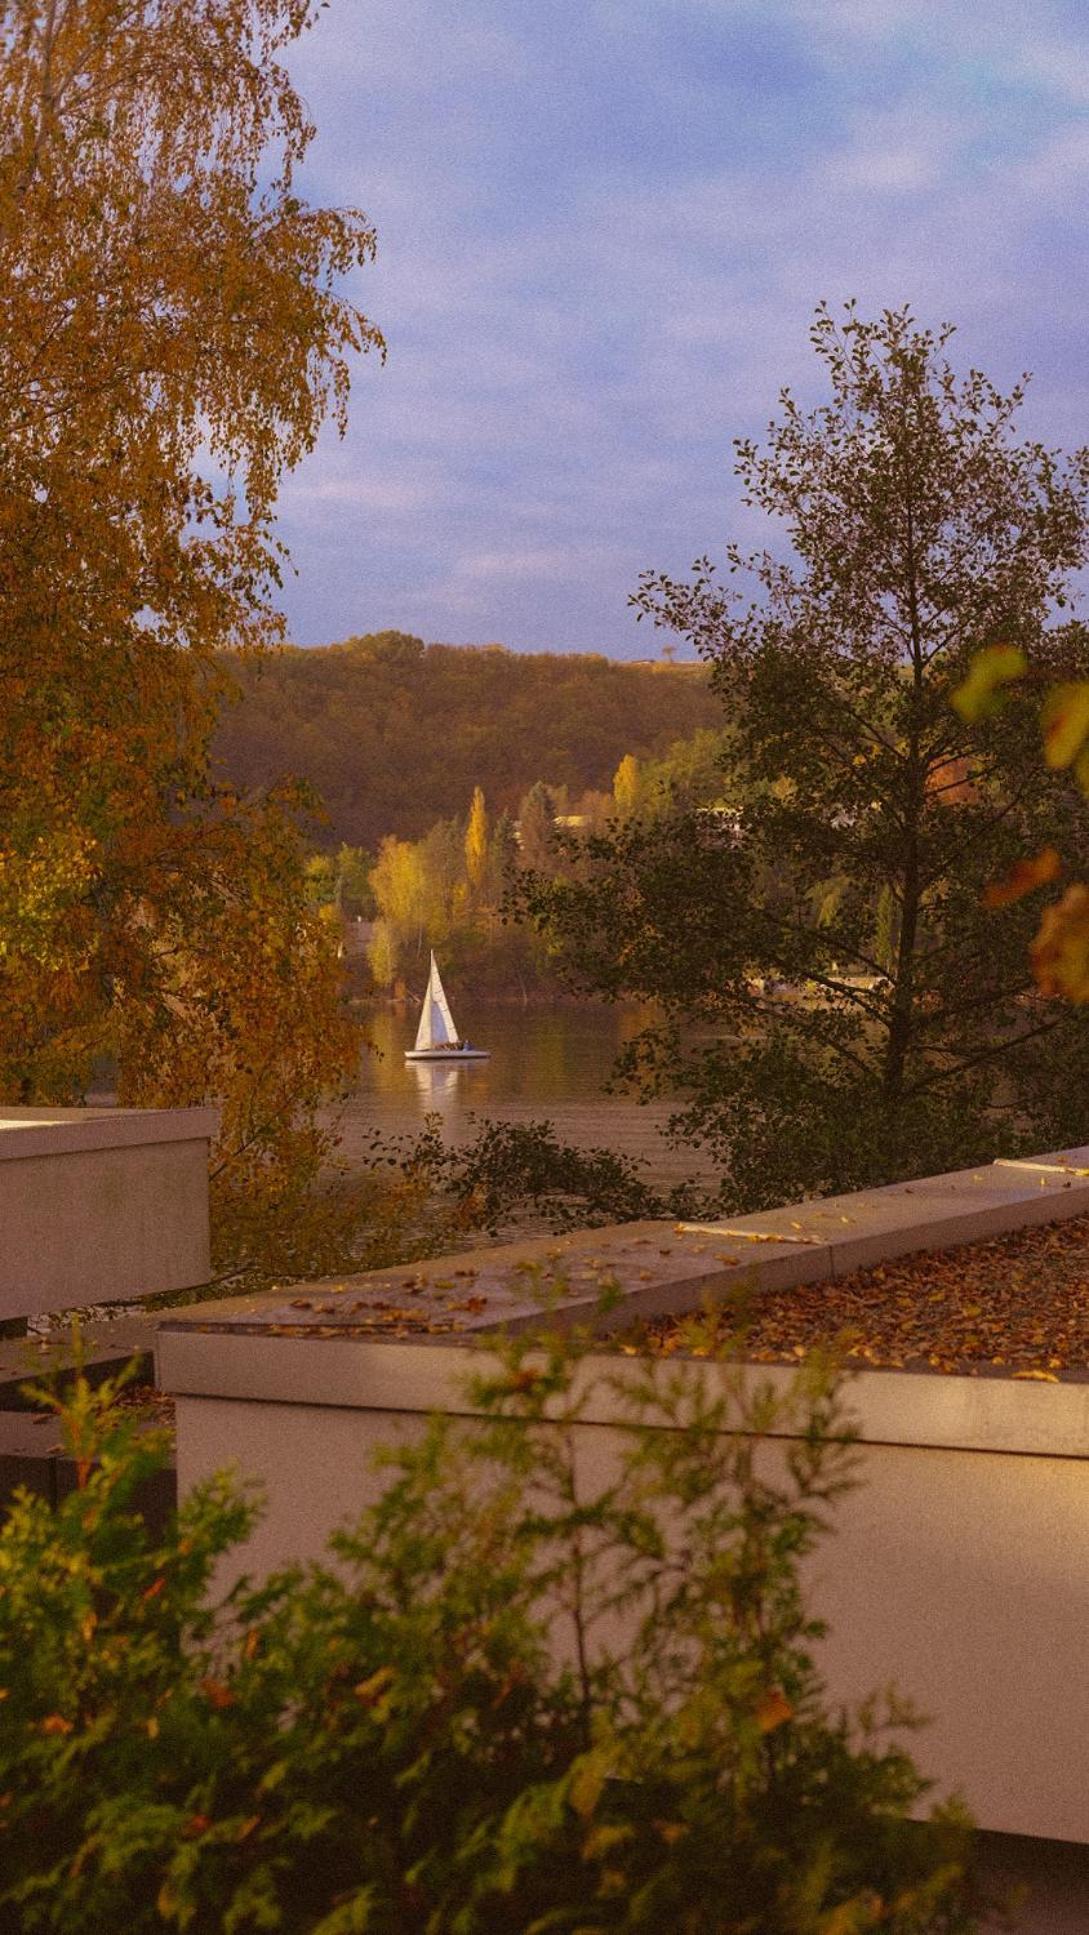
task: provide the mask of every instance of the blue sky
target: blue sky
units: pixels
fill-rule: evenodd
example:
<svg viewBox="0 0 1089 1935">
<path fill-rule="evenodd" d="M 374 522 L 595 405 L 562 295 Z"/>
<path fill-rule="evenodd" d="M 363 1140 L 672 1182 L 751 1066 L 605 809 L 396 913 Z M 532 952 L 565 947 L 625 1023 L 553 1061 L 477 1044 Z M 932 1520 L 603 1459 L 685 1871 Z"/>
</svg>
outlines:
<svg viewBox="0 0 1089 1935">
<path fill-rule="evenodd" d="M 737 504 L 730 440 L 765 426 L 784 382 L 806 401 L 822 393 L 806 330 L 816 302 L 856 296 L 867 313 L 909 301 L 922 322 L 955 321 L 954 361 L 981 367 L 1003 387 L 1033 371 L 1024 431 L 1063 446 L 1089 442 L 1089 32 L 1083 6 L 1041 0 L 772 0 L 335 0 L 291 60 L 319 129 L 305 180 L 310 197 L 362 206 L 379 230 L 379 261 L 358 277 L 357 299 L 388 337 L 388 361 L 358 367 L 348 437 L 330 433 L 283 489 L 281 526 L 297 571 L 284 590 L 290 633 L 301 644 L 394 625 L 437 640 L 653 656 L 663 641 L 626 608 L 642 568 L 684 570 L 696 555 L 763 535 Z"/>
</svg>

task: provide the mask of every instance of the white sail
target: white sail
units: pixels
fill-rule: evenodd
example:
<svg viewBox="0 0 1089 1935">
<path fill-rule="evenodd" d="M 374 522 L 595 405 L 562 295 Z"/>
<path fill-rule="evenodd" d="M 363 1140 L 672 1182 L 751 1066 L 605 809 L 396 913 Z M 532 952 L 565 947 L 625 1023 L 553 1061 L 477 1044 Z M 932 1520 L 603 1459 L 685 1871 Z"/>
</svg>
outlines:
<svg viewBox="0 0 1089 1935">
<path fill-rule="evenodd" d="M 457 1030 L 442 985 L 433 950 L 431 951 L 429 979 L 421 1013 L 415 1045 L 417 1051 L 444 1047 L 457 1041 Z"/>
</svg>

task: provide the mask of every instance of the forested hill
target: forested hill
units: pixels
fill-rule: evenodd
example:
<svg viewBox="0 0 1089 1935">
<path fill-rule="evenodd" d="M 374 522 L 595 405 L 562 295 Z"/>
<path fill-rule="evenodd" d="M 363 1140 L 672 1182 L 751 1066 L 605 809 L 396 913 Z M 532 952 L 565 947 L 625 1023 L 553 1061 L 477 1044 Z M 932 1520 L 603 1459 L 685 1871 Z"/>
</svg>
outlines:
<svg viewBox="0 0 1089 1935">
<path fill-rule="evenodd" d="M 521 655 L 497 645 L 462 647 L 430 644 L 400 633 L 382 633 L 325 647 L 289 649 L 261 662 L 243 662 L 236 667 L 244 695 L 220 724 L 215 754 L 223 770 L 240 787 L 265 785 L 289 774 L 309 780 L 321 794 L 331 818 L 321 843 L 345 842 L 373 850 L 385 833 L 418 839 L 436 820 L 464 813 L 475 786 L 483 787 L 490 811 L 515 811 L 527 789 L 538 779 L 577 795 L 589 789 L 608 789 L 622 755 L 659 756 L 672 742 L 723 722 L 702 665 L 626 664 L 595 655 Z"/>
</svg>

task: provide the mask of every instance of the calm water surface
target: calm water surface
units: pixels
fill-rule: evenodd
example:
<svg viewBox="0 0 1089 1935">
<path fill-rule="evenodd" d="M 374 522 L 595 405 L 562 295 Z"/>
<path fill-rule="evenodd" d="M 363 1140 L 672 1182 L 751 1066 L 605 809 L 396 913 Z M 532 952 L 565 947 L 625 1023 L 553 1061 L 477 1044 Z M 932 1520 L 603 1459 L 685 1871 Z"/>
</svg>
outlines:
<svg viewBox="0 0 1089 1935">
<path fill-rule="evenodd" d="M 490 1050 L 489 1061 L 459 1067 L 406 1063 L 403 1052 L 415 1043 L 416 1010 L 375 1009 L 365 1020 L 373 1048 L 363 1059 L 360 1080 L 343 1119 L 343 1155 L 361 1155 L 372 1130 L 392 1135 L 418 1131 L 428 1114 L 438 1114 L 448 1140 L 466 1141 L 485 1118 L 514 1122 L 550 1119 L 561 1138 L 580 1146 L 605 1145 L 650 1163 L 653 1175 L 672 1182 L 691 1174 L 697 1166 L 690 1151 L 671 1146 L 664 1132 L 670 1109 L 668 1102 L 642 1107 L 630 1096 L 605 1094 L 605 1083 L 618 1050 L 648 1019 L 643 1012 L 586 1006 L 540 1009 L 466 1002 L 453 987 L 449 991 L 459 1027 L 473 1044 Z"/>
</svg>

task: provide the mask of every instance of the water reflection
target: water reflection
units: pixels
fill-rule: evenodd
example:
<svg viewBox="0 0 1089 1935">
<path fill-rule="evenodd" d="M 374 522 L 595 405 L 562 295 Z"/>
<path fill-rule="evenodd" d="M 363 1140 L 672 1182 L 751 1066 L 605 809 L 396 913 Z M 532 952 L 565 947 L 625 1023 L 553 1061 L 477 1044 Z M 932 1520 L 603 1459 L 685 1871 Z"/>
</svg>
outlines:
<svg viewBox="0 0 1089 1935">
<path fill-rule="evenodd" d="M 490 1060 L 456 1067 L 405 1062 L 404 1052 L 414 1044 L 415 1011 L 379 1007 L 368 1013 L 364 1024 L 370 1045 L 360 1068 L 359 1092 L 398 1098 L 408 1107 L 414 1100 L 426 1106 L 428 1096 L 455 1096 L 472 1108 L 518 1099 L 540 1104 L 601 1095 L 619 1049 L 644 1020 L 639 1012 L 586 1006 L 551 1009 L 524 1009 L 512 1006 L 478 1007 L 464 1018 L 468 1038 L 489 1051 Z M 449 1079 L 430 1087 L 434 1077 Z"/>
<path fill-rule="evenodd" d="M 426 1114 L 436 1112 L 447 1118 L 458 1099 L 458 1085 L 460 1077 L 465 1071 L 461 1067 L 438 1064 L 410 1063 L 405 1066 L 412 1071 L 419 1094 L 421 1113 Z"/>
<path fill-rule="evenodd" d="M 562 1138 L 583 1146 L 604 1145 L 647 1160 L 653 1174 L 675 1180 L 692 1173 L 692 1152 L 670 1148 L 664 1132 L 671 1105 L 663 1101 L 642 1109 L 629 1095 L 606 1093 L 605 1086 L 619 1049 L 652 1017 L 644 1011 L 571 1005 L 552 1009 L 473 1005 L 457 987 L 449 989 L 456 1015 L 471 1041 L 490 1051 L 490 1060 L 461 1066 L 406 1063 L 403 1052 L 414 1044 L 417 1009 L 375 1008 L 364 1022 L 371 1046 L 362 1059 L 359 1081 L 342 1122 L 343 1153 L 364 1152 L 374 1131 L 391 1137 L 417 1133 L 428 1114 L 439 1114 L 445 1138 L 456 1141 L 472 1136 L 483 1119 L 512 1121 L 551 1120 Z"/>
</svg>

